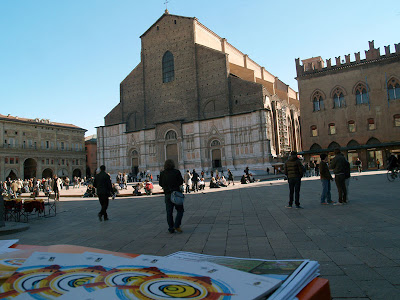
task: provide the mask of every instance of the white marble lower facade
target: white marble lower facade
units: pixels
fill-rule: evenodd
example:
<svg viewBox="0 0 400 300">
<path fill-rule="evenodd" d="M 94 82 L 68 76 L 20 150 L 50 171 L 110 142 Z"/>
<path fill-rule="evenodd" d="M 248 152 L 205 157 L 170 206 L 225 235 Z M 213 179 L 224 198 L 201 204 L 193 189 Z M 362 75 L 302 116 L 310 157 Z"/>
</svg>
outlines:
<svg viewBox="0 0 400 300">
<path fill-rule="evenodd" d="M 270 142 L 272 137 L 271 122 L 266 109 L 249 113 L 186 123 L 179 121 L 160 124 L 151 129 L 132 132 L 126 132 L 126 124 L 121 124 L 97 128 L 98 142 L 98 165 L 105 165 L 109 173 L 113 175 L 119 172 L 144 171 L 150 171 L 153 175 L 157 175 L 163 169 L 163 165 L 166 159 L 170 158 L 174 160 L 177 168 L 183 171 L 187 169 L 208 172 L 216 169 L 225 170 L 229 169 L 238 175 L 243 173 L 244 168 L 248 166 L 255 174 L 265 173 L 267 168 L 271 168 L 271 160 L 276 153 Z"/>
</svg>

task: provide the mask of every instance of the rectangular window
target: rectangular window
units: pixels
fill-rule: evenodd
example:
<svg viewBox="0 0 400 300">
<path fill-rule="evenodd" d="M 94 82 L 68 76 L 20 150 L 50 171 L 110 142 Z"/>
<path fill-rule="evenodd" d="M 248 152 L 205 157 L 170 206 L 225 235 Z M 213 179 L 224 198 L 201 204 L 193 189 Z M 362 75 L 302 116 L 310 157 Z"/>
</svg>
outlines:
<svg viewBox="0 0 400 300">
<path fill-rule="evenodd" d="M 65 160 L 63 158 L 62 160 L 62 165 L 66 164 L 65 163 Z"/>
<path fill-rule="evenodd" d="M 394 118 L 394 124 L 396 127 L 400 127 L 400 115 L 395 115 Z"/>
<path fill-rule="evenodd" d="M 332 135 L 336 134 L 336 131 L 335 124 L 329 124 L 329 134 Z"/>
<path fill-rule="evenodd" d="M 46 141 L 46 149 L 49 149 L 50 147 L 50 142 L 48 141 Z"/>
<path fill-rule="evenodd" d="M 49 159 L 46 159 L 46 164 L 49 164 Z"/>
<path fill-rule="evenodd" d="M 349 132 L 356 132 L 356 128 L 355 123 L 350 123 L 348 124 Z"/>
<path fill-rule="evenodd" d="M 20 163 L 19 162 L 19 158 L 17 156 L 15 159 L 16 164 Z"/>
<path fill-rule="evenodd" d="M 376 128 L 375 123 L 373 118 L 369 118 L 371 119 L 368 119 L 368 130 L 375 130 Z"/>
<path fill-rule="evenodd" d="M 61 150 L 64 150 L 64 142 L 61 142 Z"/>
<path fill-rule="evenodd" d="M 10 164 L 14 164 L 14 158 L 10 158 Z"/>
<path fill-rule="evenodd" d="M 8 158 L 6 156 L 5 160 L 5 163 L 8 164 Z"/>
</svg>

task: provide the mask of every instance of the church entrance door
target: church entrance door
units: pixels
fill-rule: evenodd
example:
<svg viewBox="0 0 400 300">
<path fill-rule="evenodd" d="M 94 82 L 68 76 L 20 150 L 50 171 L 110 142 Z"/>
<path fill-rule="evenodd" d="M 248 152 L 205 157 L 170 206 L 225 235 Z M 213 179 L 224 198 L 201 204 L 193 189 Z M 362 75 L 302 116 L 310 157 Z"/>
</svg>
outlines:
<svg viewBox="0 0 400 300">
<path fill-rule="evenodd" d="M 220 169 L 222 167 L 221 156 L 221 149 L 213 149 L 211 155 L 212 153 L 212 168 L 215 169 Z"/>
<path fill-rule="evenodd" d="M 168 144 L 166 147 L 166 159 L 170 159 L 174 161 L 175 165 L 175 166 L 178 170 L 178 149 L 177 144 Z"/>
<path fill-rule="evenodd" d="M 137 157 L 136 158 L 132 158 L 132 172 L 135 177 L 138 174 L 139 170 L 139 161 Z"/>
<path fill-rule="evenodd" d="M 29 158 L 24 161 L 24 179 L 28 179 L 36 177 L 36 174 L 37 164 L 35 160 L 31 158 Z"/>
</svg>

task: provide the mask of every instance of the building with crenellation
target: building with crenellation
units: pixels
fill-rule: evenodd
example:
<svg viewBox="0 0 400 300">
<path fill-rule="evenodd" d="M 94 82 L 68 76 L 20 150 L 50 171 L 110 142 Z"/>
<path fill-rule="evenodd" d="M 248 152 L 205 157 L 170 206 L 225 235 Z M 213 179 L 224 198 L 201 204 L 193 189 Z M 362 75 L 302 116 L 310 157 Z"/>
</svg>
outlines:
<svg viewBox="0 0 400 300">
<path fill-rule="evenodd" d="M 0 181 L 4 181 L 8 178 L 14 179 L 19 178 L 23 179 L 38 178 L 45 178 L 52 177 L 55 173 L 60 177 L 84 176 L 85 165 L 84 136 L 86 130 L 77 126 L 70 124 L 52 122 L 47 119 L 31 119 L 8 115 L 0 115 Z"/>
<path fill-rule="evenodd" d="M 344 60 L 339 56 L 335 58 L 335 64 L 332 64 L 331 59 L 326 59 L 326 65 L 321 57 L 315 57 L 303 60 L 296 59 L 297 77 L 300 99 L 303 154 L 307 160 L 316 160 L 321 152 L 333 152 L 334 148 L 340 148 L 346 155 L 353 167 L 358 157 L 362 161 L 364 169 L 373 169 L 379 166 L 383 168 L 390 152 L 400 153 L 400 44 L 395 44 L 395 51 L 391 51 L 389 46 L 385 46 L 385 52 L 381 54 L 380 48 L 375 48 L 373 40 L 369 44 L 369 49 L 365 51 L 365 58 L 361 58 L 360 52 L 355 53 L 355 59 L 351 60 L 350 54 L 345 56 Z"/>
<path fill-rule="evenodd" d="M 177 168 L 181 170 L 190 169 L 209 171 L 215 169 L 229 169 L 242 173 L 247 165 L 254 173 L 263 172 L 276 163 L 290 151 L 301 149 L 299 117 L 299 102 L 297 93 L 291 88 L 232 45 L 199 22 L 196 18 L 171 15 L 166 11 L 141 37 L 141 61 L 120 84 L 120 102 L 105 116 L 105 125 L 97 128 L 98 165 L 105 164 L 109 173 L 149 171 L 156 175 L 163 167 L 164 162 L 167 158 L 174 160 Z"/>
<path fill-rule="evenodd" d="M 85 142 L 86 162 L 86 177 L 90 177 L 95 175 L 97 170 L 97 137 L 96 134 L 85 137 Z"/>
</svg>

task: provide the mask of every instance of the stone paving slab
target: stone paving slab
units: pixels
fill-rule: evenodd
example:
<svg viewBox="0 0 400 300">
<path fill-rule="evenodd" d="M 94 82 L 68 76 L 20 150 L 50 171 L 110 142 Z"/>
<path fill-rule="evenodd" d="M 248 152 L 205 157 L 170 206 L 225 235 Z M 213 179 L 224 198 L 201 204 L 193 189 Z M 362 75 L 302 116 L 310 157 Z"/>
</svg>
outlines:
<svg viewBox="0 0 400 300">
<path fill-rule="evenodd" d="M 192 193 L 186 196 L 185 211 L 182 227 L 185 233 L 170 235 L 167 230 L 163 195 L 135 197 L 122 197 L 110 202 L 109 211 L 110 221 L 99 222 L 96 215 L 100 208 L 97 198 L 62 197 L 57 209 L 57 216 L 32 220 L 29 230 L 2 236 L 3 239 L 19 238 L 21 244 L 36 244 L 41 245 L 64 244 L 93 247 L 120 252 L 165 255 L 181 250 L 208 254 L 271 259 L 293 259 L 306 258 L 319 260 L 321 267 L 321 276 L 329 279 L 333 299 L 400 299 L 400 207 L 398 203 L 400 192 L 400 182 L 388 182 L 383 171 L 353 174 L 350 185 L 350 204 L 343 206 L 322 206 L 319 202 L 321 183 L 316 177 L 302 180 L 301 203 L 306 209 L 300 210 L 284 208 L 288 200 L 288 183 L 282 180 L 234 186 L 218 189 L 206 189 L 205 193 Z M 336 186 L 332 186 L 333 199 L 337 198 Z"/>
</svg>

